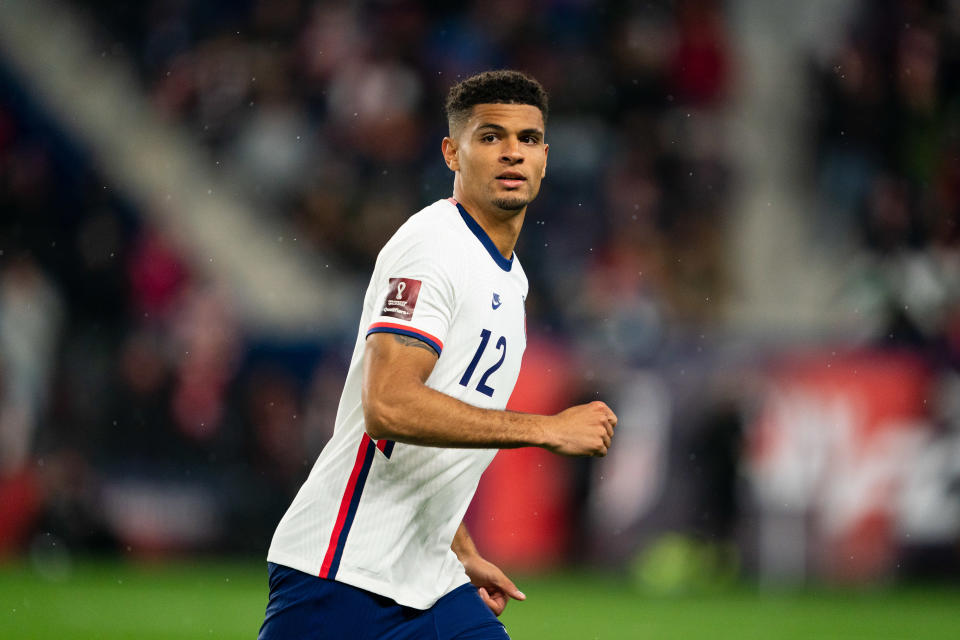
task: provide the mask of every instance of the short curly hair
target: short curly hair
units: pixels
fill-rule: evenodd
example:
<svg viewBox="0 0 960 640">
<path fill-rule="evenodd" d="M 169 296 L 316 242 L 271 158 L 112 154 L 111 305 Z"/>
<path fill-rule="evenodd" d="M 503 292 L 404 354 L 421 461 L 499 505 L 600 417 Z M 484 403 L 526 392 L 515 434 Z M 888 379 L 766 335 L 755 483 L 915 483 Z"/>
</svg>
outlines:
<svg viewBox="0 0 960 640">
<path fill-rule="evenodd" d="M 460 129 L 470 116 L 473 107 L 478 104 L 524 104 L 536 107 L 541 111 L 545 124 L 548 113 L 548 96 L 542 85 L 536 80 L 521 72 L 513 70 L 498 70 L 483 72 L 466 79 L 452 87 L 449 91 L 445 107 L 451 134 Z"/>
</svg>

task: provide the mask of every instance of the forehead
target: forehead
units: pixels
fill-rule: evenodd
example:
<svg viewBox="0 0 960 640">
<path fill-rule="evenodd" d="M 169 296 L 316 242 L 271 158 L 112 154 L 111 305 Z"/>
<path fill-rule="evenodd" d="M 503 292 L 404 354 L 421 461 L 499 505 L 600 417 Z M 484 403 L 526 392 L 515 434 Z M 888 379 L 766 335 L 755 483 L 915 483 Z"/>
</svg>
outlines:
<svg viewBox="0 0 960 640">
<path fill-rule="evenodd" d="M 543 115 L 537 107 L 525 104 L 478 104 L 473 107 L 465 129 L 471 131 L 483 125 L 492 124 L 511 130 L 544 129 Z"/>
</svg>

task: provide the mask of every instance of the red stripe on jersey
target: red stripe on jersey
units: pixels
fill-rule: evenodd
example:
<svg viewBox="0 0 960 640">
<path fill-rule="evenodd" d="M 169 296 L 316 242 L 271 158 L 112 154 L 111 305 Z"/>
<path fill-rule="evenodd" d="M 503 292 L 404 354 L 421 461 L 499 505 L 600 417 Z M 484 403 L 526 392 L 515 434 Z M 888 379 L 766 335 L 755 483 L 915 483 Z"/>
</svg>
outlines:
<svg viewBox="0 0 960 640">
<path fill-rule="evenodd" d="M 358 451 L 357 457 L 346 487 L 341 503 L 335 525 L 333 529 L 325 556 L 320 570 L 319 577 L 324 578 L 328 577 L 340 535 L 344 527 L 353 495 L 356 489 L 357 480 L 363 466 L 367 448 L 373 443 L 368 434 L 364 433 Z"/>
<path fill-rule="evenodd" d="M 426 332 L 411 326 L 385 322 L 378 322 L 371 325 L 368 329 L 368 331 L 380 328 L 395 329 L 400 329 L 418 334 L 435 342 L 442 350 L 443 344 L 438 338 Z"/>
</svg>

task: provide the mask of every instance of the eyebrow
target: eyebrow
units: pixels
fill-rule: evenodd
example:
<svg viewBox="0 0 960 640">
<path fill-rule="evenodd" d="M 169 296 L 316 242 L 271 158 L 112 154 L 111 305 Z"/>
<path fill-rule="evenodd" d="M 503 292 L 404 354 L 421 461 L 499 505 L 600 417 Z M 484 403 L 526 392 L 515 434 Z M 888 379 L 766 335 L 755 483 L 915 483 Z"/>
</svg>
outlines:
<svg viewBox="0 0 960 640">
<path fill-rule="evenodd" d="M 499 132 L 505 132 L 506 130 L 503 126 L 492 123 L 483 123 L 476 128 L 478 132 L 485 129 L 490 129 Z M 520 131 L 518 135 L 535 135 L 541 138 L 544 136 L 544 132 L 538 128 L 528 128 Z"/>
</svg>

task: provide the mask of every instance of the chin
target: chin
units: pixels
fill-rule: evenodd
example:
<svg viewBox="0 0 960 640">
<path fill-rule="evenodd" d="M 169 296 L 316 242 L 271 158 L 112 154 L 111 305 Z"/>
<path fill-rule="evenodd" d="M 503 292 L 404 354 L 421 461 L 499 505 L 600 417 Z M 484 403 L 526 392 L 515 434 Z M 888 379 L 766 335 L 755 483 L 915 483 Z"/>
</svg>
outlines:
<svg viewBox="0 0 960 640">
<path fill-rule="evenodd" d="M 502 197 L 493 199 L 492 204 L 500 209 L 508 211 L 517 211 L 522 209 L 528 205 L 530 201 L 529 199 L 520 197 Z"/>
</svg>

